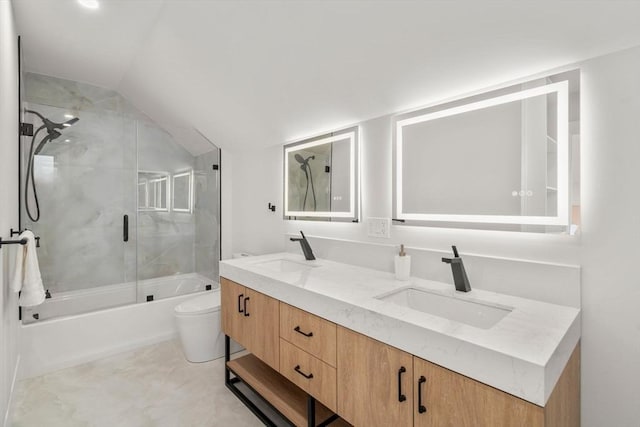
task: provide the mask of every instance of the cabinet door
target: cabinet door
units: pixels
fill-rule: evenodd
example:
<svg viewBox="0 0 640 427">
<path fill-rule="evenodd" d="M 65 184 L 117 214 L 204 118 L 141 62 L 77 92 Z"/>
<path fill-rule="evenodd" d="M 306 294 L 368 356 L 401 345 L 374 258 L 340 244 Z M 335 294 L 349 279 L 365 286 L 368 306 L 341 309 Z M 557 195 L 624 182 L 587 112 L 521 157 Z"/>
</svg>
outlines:
<svg viewBox="0 0 640 427">
<path fill-rule="evenodd" d="M 542 427 L 544 423 L 544 413 L 542 408 L 496 389 L 414 356 L 414 397 L 415 417 L 414 426 L 419 427 Z M 424 411 L 419 411 L 422 404 Z"/>
<path fill-rule="evenodd" d="M 338 413 L 353 426 L 408 427 L 413 424 L 413 390 L 411 381 L 413 367 L 411 355 L 360 334 L 338 326 L 337 331 L 337 373 Z"/>
<path fill-rule="evenodd" d="M 274 369 L 279 371 L 279 301 L 247 288 L 245 290 L 245 302 L 243 302 L 244 316 L 243 334 L 247 342 L 245 348 Z"/>
<path fill-rule="evenodd" d="M 221 286 L 221 311 L 222 331 L 241 345 L 246 347 L 247 343 L 245 337 L 243 337 L 243 331 L 244 317 L 242 312 L 243 300 L 245 296 L 245 287 L 240 285 L 221 276 L 220 280 Z"/>
</svg>

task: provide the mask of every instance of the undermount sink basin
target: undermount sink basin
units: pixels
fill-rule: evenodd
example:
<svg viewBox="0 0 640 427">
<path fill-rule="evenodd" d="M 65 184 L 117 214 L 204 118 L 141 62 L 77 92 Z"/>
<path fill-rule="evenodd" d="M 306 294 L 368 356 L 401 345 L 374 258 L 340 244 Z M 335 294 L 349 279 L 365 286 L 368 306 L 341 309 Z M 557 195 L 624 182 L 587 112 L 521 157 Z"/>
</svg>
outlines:
<svg viewBox="0 0 640 427">
<path fill-rule="evenodd" d="M 318 266 L 316 265 L 308 264 L 304 264 L 300 262 L 293 261 L 285 259 L 277 259 L 254 264 L 258 267 L 268 269 L 276 272 L 283 273 L 289 273 L 302 272 L 307 271 Z"/>
<path fill-rule="evenodd" d="M 417 288 L 410 287 L 377 296 L 376 298 L 426 313 L 483 329 L 488 329 L 492 327 L 513 310 L 513 308 L 489 304 L 436 293 Z"/>
</svg>

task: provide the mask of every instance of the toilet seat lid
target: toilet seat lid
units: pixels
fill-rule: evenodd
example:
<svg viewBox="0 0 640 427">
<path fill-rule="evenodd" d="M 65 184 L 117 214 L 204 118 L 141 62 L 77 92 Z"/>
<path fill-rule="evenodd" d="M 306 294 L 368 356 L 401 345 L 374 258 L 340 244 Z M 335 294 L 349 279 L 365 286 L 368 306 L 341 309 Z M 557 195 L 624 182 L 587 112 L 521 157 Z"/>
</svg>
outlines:
<svg viewBox="0 0 640 427">
<path fill-rule="evenodd" d="M 217 311 L 220 309 L 220 291 L 210 291 L 205 294 L 188 300 L 175 307 L 175 313 L 180 314 L 202 314 Z"/>
</svg>

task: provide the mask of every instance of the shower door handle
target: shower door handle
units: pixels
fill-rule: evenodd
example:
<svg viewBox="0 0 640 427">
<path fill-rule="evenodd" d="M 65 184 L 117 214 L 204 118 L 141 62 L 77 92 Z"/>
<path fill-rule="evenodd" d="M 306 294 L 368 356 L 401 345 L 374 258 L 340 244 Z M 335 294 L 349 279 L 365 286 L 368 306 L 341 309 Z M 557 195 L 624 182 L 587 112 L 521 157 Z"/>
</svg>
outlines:
<svg viewBox="0 0 640 427">
<path fill-rule="evenodd" d="M 124 242 L 128 242 L 129 238 L 129 226 L 128 215 L 124 215 L 123 220 L 123 240 Z"/>
</svg>

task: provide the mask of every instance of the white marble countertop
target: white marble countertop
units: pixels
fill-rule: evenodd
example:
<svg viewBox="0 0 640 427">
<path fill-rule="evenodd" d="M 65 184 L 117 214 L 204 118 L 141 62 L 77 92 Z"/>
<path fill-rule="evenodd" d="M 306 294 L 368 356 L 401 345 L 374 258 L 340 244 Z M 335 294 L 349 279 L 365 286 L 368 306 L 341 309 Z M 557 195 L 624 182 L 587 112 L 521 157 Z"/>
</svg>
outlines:
<svg viewBox="0 0 640 427">
<path fill-rule="evenodd" d="M 476 289 L 468 293 L 455 292 L 454 285 L 411 277 L 410 281 L 396 281 L 394 274 L 325 260 L 305 261 L 302 255 L 285 253 L 220 261 L 220 275 L 262 293 L 427 360 L 531 402 L 540 406 L 544 406 L 580 337 L 580 309 L 557 305 Z M 482 329 L 374 298 L 379 295 L 409 286 L 494 305 L 513 307 L 512 311 L 491 328 Z M 283 259 L 314 266 L 303 271 L 282 272 L 259 265 L 268 261 Z"/>
</svg>

